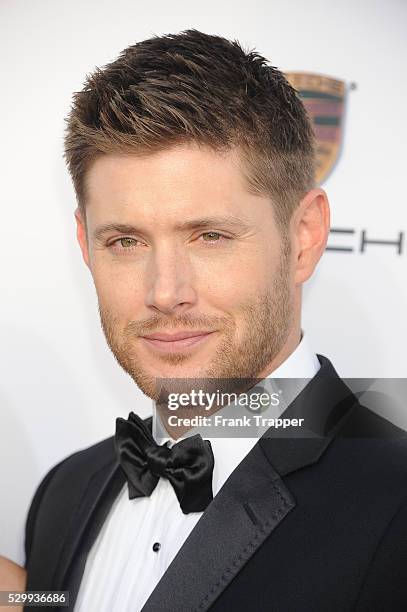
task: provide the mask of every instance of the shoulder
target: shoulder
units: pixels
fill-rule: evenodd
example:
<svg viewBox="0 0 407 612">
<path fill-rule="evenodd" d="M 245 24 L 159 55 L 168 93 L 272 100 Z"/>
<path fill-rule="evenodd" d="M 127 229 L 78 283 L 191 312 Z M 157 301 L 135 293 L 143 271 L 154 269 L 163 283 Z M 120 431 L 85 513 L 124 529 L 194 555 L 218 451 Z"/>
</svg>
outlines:
<svg viewBox="0 0 407 612">
<path fill-rule="evenodd" d="M 77 476 L 79 473 L 87 475 L 92 473 L 100 468 L 105 464 L 113 461 L 115 457 L 114 440 L 114 436 L 111 436 L 90 446 L 75 452 L 65 458 L 51 470 L 56 478 L 69 477 L 71 474 Z"/>
<path fill-rule="evenodd" d="M 360 460 L 365 463 L 374 465 L 376 470 L 380 466 L 391 475 L 405 477 L 407 473 L 407 432 L 364 405 L 357 404 L 345 422 L 339 433 L 339 439 L 348 443 L 353 442 L 353 446 L 359 451 Z"/>
<path fill-rule="evenodd" d="M 363 405 L 357 403 L 326 452 L 327 460 L 335 471 L 336 476 L 344 478 L 362 503 L 365 497 L 371 502 L 374 498 L 377 511 L 390 502 L 393 508 L 407 498 L 407 432 Z"/>
<path fill-rule="evenodd" d="M 50 495 L 55 498 L 62 489 L 67 486 L 71 487 L 72 483 L 76 483 L 76 487 L 80 488 L 82 482 L 86 482 L 94 472 L 101 468 L 106 462 L 114 460 L 114 436 L 112 436 L 84 449 L 75 452 L 60 461 L 49 469 L 39 483 L 30 502 L 25 525 L 25 568 L 29 559 L 32 546 L 37 518 L 41 508 L 46 500 Z"/>
<path fill-rule="evenodd" d="M 381 416 L 368 407 L 357 402 L 354 409 L 350 414 L 348 418 L 341 429 L 341 434 L 343 437 L 389 439 L 407 439 L 407 432 L 387 419 Z"/>
<path fill-rule="evenodd" d="M 42 497 L 45 491 L 50 485 L 51 481 L 54 485 L 59 480 L 66 480 L 72 477 L 76 479 L 87 478 L 106 465 L 115 461 L 116 457 L 115 446 L 115 436 L 113 435 L 89 446 L 83 449 L 76 451 L 60 461 L 47 472 L 38 486 L 33 499 Z M 151 421 L 151 416 L 144 420 L 148 426 Z"/>
<path fill-rule="evenodd" d="M 79 478 L 87 477 L 108 463 L 113 461 L 115 456 L 114 443 L 114 435 L 83 449 L 77 451 L 69 455 L 50 468 L 41 481 L 38 486 L 34 496 L 33 501 L 38 503 L 50 485 L 61 479 L 65 480 L 70 477 Z"/>
<path fill-rule="evenodd" d="M 29 557 L 37 521 L 42 509 L 55 508 L 69 498 L 69 502 L 73 505 L 73 498 L 80 499 L 90 481 L 97 473 L 107 469 L 117 461 L 115 449 L 115 436 L 109 437 L 78 451 L 74 452 L 51 467 L 39 483 L 31 500 L 27 515 L 25 527 L 25 541 L 26 563 Z M 145 420 L 147 424 L 151 421 L 151 417 Z"/>
</svg>

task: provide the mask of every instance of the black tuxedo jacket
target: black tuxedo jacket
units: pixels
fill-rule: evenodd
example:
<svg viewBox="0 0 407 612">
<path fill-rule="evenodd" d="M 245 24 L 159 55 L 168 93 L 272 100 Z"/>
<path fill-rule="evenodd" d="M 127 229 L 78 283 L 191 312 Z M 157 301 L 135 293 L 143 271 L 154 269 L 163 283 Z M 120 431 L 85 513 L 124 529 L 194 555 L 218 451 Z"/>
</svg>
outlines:
<svg viewBox="0 0 407 612">
<path fill-rule="evenodd" d="M 336 372 L 328 359 L 318 354 L 321 369 L 288 408 L 283 416 L 302 417 L 313 436 L 303 432 L 301 437 L 281 437 L 268 430 L 234 471 L 198 521 L 143 608 L 143 612 L 213 612 L 234 611 L 277 612 L 407 612 L 407 440 L 404 432 L 361 405 Z M 112 504 L 125 482 L 125 477 L 114 453 L 114 438 L 110 437 L 65 459 L 48 472 L 35 493 L 26 522 L 26 566 L 28 573 L 27 590 L 70 590 L 70 608 L 44 608 L 44 610 L 73 610 L 88 552 L 98 534 Z"/>
</svg>

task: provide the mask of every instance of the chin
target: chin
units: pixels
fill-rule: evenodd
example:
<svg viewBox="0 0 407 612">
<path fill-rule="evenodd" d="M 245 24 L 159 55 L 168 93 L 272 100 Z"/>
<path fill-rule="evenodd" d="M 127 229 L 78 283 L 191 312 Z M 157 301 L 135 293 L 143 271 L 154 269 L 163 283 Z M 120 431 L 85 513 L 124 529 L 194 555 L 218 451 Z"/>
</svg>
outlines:
<svg viewBox="0 0 407 612">
<path fill-rule="evenodd" d="M 178 364 L 176 365 L 166 365 L 161 367 L 157 367 L 154 372 L 154 374 L 151 370 L 148 374 L 155 378 L 190 378 L 205 377 L 204 370 L 203 372 L 202 367 L 196 366 L 192 366 L 184 364 Z"/>
</svg>

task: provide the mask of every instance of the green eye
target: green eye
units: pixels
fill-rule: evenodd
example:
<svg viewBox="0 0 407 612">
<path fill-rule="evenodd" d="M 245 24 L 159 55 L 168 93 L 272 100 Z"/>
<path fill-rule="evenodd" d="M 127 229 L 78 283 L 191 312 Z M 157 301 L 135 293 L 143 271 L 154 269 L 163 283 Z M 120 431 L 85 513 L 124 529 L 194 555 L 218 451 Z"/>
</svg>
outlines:
<svg viewBox="0 0 407 612">
<path fill-rule="evenodd" d="M 135 245 L 137 241 L 136 240 L 136 239 L 128 237 L 123 238 L 119 239 L 119 241 L 122 247 L 127 248 Z"/>
<path fill-rule="evenodd" d="M 205 233 L 201 235 L 203 236 L 205 241 L 207 241 L 209 240 L 206 240 L 205 236 L 209 236 L 211 237 L 215 236 L 215 238 L 220 238 L 221 235 L 219 233 L 215 232 L 205 232 Z M 216 240 L 212 240 L 210 239 L 209 241 L 218 241 Z"/>
</svg>

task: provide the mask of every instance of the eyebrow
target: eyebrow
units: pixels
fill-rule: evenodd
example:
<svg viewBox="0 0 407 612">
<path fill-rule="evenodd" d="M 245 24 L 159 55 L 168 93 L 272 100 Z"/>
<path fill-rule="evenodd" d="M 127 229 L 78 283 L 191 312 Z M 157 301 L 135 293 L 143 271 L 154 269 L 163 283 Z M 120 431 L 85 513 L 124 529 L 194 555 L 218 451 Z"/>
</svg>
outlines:
<svg viewBox="0 0 407 612">
<path fill-rule="evenodd" d="M 206 217 L 189 220 L 178 223 L 173 226 L 174 231 L 183 231 L 209 228 L 218 225 L 226 226 L 232 229 L 239 230 L 241 231 L 250 227 L 244 220 L 234 216 L 214 216 L 212 217 Z M 143 233 L 142 229 L 132 224 L 111 223 L 107 223 L 96 227 L 93 233 L 93 238 L 97 241 L 103 239 L 105 235 L 112 232 L 116 232 L 124 234 Z"/>
</svg>

